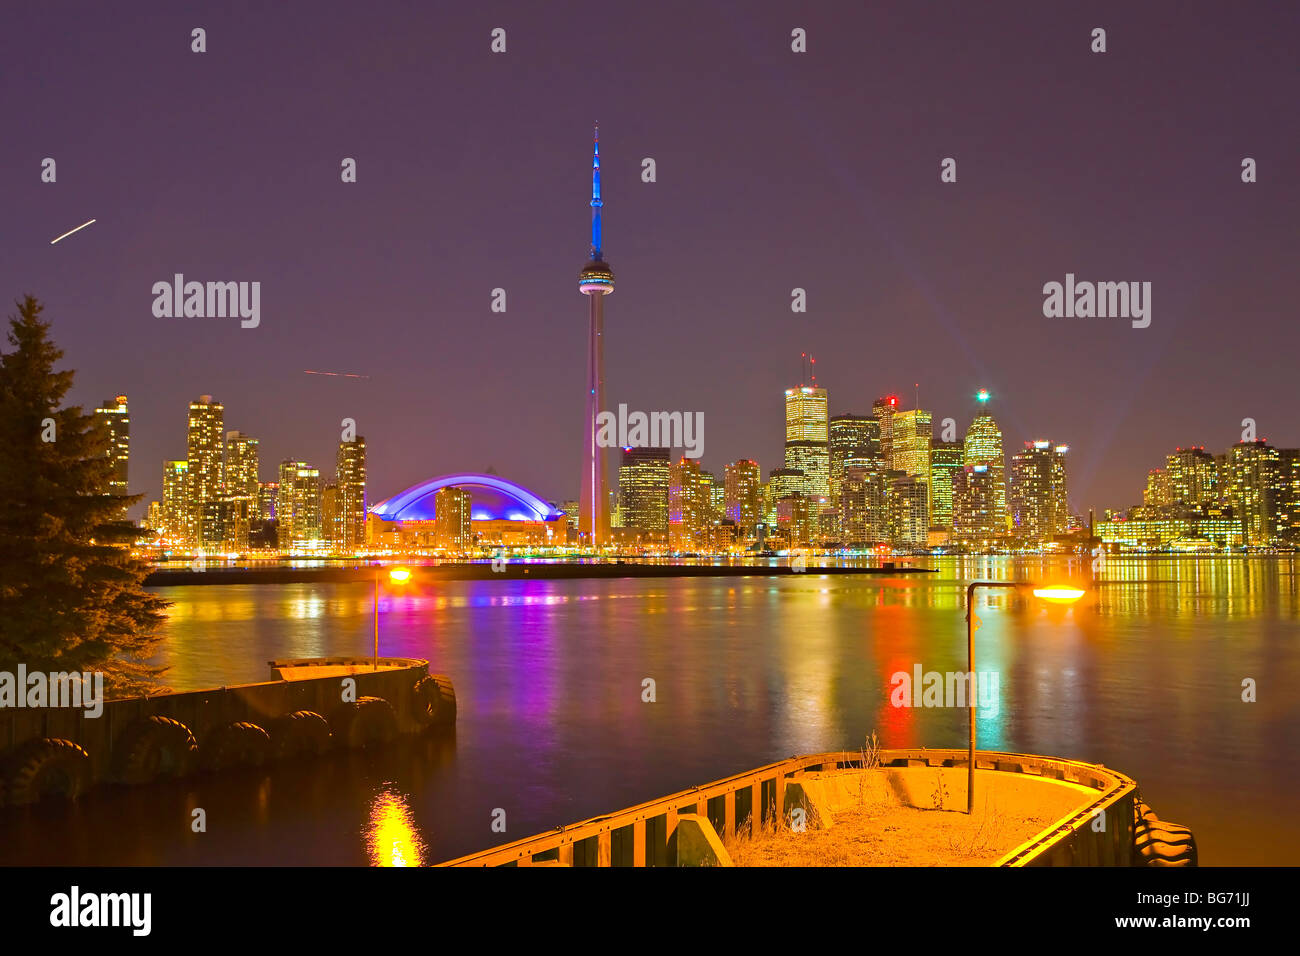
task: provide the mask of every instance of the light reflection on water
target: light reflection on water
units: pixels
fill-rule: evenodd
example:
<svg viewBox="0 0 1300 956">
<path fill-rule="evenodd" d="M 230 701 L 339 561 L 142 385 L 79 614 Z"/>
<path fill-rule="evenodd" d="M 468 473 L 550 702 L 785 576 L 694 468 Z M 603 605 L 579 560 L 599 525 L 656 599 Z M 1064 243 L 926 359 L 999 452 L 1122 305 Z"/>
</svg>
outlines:
<svg viewBox="0 0 1300 956">
<path fill-rule="evenodd" d="M 964 589 L 970 579 L 1079 580 L 1089 569 L 1079 558 L 942 558 L 936 575 L 851 577 L 817 574 L 740 578 L 424 581 L 417 578 L 381 602 L 381 653 L 426 658 L 456 683 L 460 721 L 450 741 L 414 741 L 388 751 L 137 791 L 99 791 L 70 810 L 0 811 L 0 860 L 67 863 L 324 864 L 429 863 L 613 810 L 794 754 L 859 747 L 874 729 L 884 747 L 965 747 L 964 710 L 889 706 L 890 676 L 897 671 L 965 671 Z M 1072 609 L 1024 602 L 1005 592 L 979 592 L 976 669 L 999 672 L 997 716 L 980 716 L 980 746 L 1103 762 L 1133 776 L 1161 817 L 1193 827 L 1205 863 L 1300 863 L 1300 827 L 1291 811 L 1300 777 L 1300 626 L 1297 562 L 1275 558 L 1183 558 L 1142 561 L 1109 560 L 1097 586 Z M 267 679 L 270 658 L 370 652 L 371 582 L 173 587 L 165 655 L 172 687 L 188 689 Z M 201 838 L 186 833 L 190 806 L 208 809 L 210 834 Z M 1258 703 L 1241 702 L 1241 680 L 1258 680 Z M 507 811 L 508 833 L 490 830 L 496 807 Z M 656 701 L 641 701 L 646 677 L 655 679 Z"/>
</svg>

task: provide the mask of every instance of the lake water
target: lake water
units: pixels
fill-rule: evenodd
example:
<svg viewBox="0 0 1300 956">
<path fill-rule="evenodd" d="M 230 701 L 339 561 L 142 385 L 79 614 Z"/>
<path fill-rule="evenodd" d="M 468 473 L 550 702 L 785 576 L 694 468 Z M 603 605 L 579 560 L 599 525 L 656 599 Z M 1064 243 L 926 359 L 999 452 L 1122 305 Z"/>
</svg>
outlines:
<svg viewBox="0 0 1300 956">
<path fill-rule="evenodd" d="M 1083 576 L 1087 566 L 1040 558 L 944 558 L 933 576 L 790 575 L 781 577 L 524 581 L 515 579 L 411 584 L 381 601 L 381 654 L 425 658 L 455 683 L 460 714 L 454 737 L 405 741 L 385 751 L 135 789 L 101 788 L 75 804 L 0 809 L 0 861 L 8 863 L 265 865 L 435 862 L 626 806 L 795 754 L 858 748 L 874 730 L 884 747 L 965 747 L 967 713 L 959 708 L 890 706 L 891 674 L 966 670 L 964 588 L 973 578 L 1044 580 Z M 1300 864 L 1300 823 L 1294 810 L 1300 773 L 1300 565 L 1284 557 L 1108 561 L 1086 600 L 1070 608 L 1048 607 L 992 591 L 979 595 L 976 670 L 998 672 L 997 710 L 981 711 L 979 746 L 1102 762 L 1133 777 L 1160 817 L 1194 828 L 1203 864 Z M 176 691 L 266 679 L 270 658 L 370 653 L 372 595 L 370 583 L 174 587 L 162 590 L 172 606 L 162 656 Z M 207 832 L 191 832 L 191 809 L 206 811 Z M 1256 681 L 1256 702 L 1242 702 L 1245 678 Z M 645 678 L 654 680 L 655 702 L 642 701 Z M 491 830 L 504 811 L 506 834 Z"/>
</svg>

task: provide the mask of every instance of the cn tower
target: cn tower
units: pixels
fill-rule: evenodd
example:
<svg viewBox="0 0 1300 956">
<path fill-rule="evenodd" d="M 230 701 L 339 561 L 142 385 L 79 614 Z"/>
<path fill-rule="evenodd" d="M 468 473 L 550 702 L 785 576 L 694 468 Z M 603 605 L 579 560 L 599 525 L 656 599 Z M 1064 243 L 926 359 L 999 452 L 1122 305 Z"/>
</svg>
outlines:
<svg viewBox="0 0 1300 956">
<path fill-rule="evenodd" d="M 582 543 L 598 547 L 609 542 L 608 497 L 606 491 L 605 450 L 597 444 L 597 418 L 605 408 L 603 341 L 603 297 L 614 290 L 613 271 L 603 257 L 601 245 L 601 210 L 599 144 L 597 124 L 593 146 L 592 189 L 592 230 L 590 259 L 580 273 L 579 290 L 589 297 L 589 327 L 583 480 L 580 499 L 579 532 Z"/>
</svg>

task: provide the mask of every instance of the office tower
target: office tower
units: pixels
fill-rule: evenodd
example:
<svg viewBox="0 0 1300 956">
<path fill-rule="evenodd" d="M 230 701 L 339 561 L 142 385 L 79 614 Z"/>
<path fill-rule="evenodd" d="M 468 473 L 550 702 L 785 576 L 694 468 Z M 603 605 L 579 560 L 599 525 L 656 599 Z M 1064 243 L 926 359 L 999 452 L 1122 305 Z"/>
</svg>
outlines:
<svg viewBox="0 0 1300 956">
<path fill-rule="evenodd" d="M 879 439 L 880 455 L 883 467 L 887 470 L 893 468 L 892 460 L 893 448 L 893 417 L 898 409 L 898 396 L 890 395 L 878 399 L 873 403 L 872 416 L 876 418 L 879 424 Z"/>
<path fill-rule="evenodd" d="M 803 493 L 816 498 L 827 498 L 830 494 L 829 442 L 828 421 L 828 401 L 826 389 L 812 386 L 801 386 L 784 390 L 786 435 L 784 462 L 786 469 L 798 469 L 804 473 Z"/>
<path fill-rule="evenodd" d="M 699 480 L 701 506 L 703 510 L 703 517 L 706 523 L 711 525 L 722 520 L 722 505 L 723 487 L 714 474 L 701 468 Z"/>
<path fill-rule="evenodd" d="M 724 473 L 724 499 L 725 517 L 735 522 L 743 538 L 753 537 L 759 523 L 763 522 L 762 486 L 760 468 L 755 460 L 741 459 L 726 466 Z"/>
<path fill-rule="evenodd" d="M 954 491 L 961 479 L 959 474 L 964 466 L 964 445 L 959 442 L 949 442 L 935 441 L 931 447 L 931 526 L 949 531 L 953 530 L 953 501 Z"/>
<path fill-rule="evenodd" d="M 109 493 L 125 497 L 128 493 L 129 443 L 130 422 L 127 395 L 118 395 L 115 399 L 103 402 L 95 411 L 96 415 L 107 424 L 109 442 L 104 454 L 113 462 L 113 475 L 110 481 Z"/>
<path fill-rule="evenodd" d="M 678 462 L 670 466 L 668 509 L 669 529 L 669 547 L 675 551 L 699 551 L 705 538 L 707 506 L 698 459 L 690 459 L 683 456 Z"/>
<path fill-rule="evenodd" d="M 832 417 L 829 421 L 829 474 L 830 498 L 837 501 L 844 479 L 844 462 L 849 459 L 866 459 L 880 456 L 880 424 L 876 419 L 866 416 L 846 414 Z"/>
<path fill-rule="evenodd" d="M 1300 449 L 1279 449 L 1281 476 L 1282 504 L 1279 522 L 1281 535 L 1293 543 L 1300 542 Z"/>
<path fill-rule="evenodd" d="M 183 460 L 164 461 L 162 506 L 163 526 L 167 540 L 173 549 L 190 549 L 196 544 L 188 483 L 188 462 Z"/>
<path fill-rule="evenodd" d="M 931 522 L 930 489 L 932 424 L 932 412 L 917 409 L 905 411 L 896 411 L 892 417 L 892 464 L 891 469 L 922 480 L 917 486 L 920 493 L 925 494 L 925 525 L 927 533 Z"/>
<path fill-rule="evenodd" d="M 1005 463 L 1001 430 L 993 418 L 985 413 L 974 418 L 966 433 L 964 445 L 964 463 L 968 466 L 986 464 L 993 489 L 993 525 L 997 532 L 1006 531 L 1005 517 L 1007 512 L 1006 497 Z M 977 399 L 983 407 L 989 399 L 989 393 L 982 389 L 978 394 Z"/>
<path fill-rule="evenodd" d="M 583 479 L 580 498 L 579 529 L 584 543 L 599 547 L 607 543 L 609 527 L 605 453 L 597 440 L 598 433 L 597 418 L 605 408 L 603 345 L 603 298 L 614 290 L 614 277 L 611 268 L 603 258 L 601 224 L 600 164 L 597 126 L 593 147 L 591 216 L 592 228 L 590 259 L 580 274 L 579 288 L 589 299 L 589 326 Z"/>
<path fill-rule="evenodd" d="M 965 540 L 982 543 L 1004 531 L 1006 526 L 1001 519 L 997 501 L 997 477 L 989 464 L 964 465 L 960 475 L 960 482 L 954 489 L 954 535 Z"/>
<path fill-rule="evenodd" d="M 875 458 L 852 458 L 845 461 L 845 477 L 839 502 L 840 510 L 841 533 L 849 546 L 861 548 L 890 541 L 888 498 L 885 471 Z"/>
<path fill-rule="evenodd" d="M 888 485 L 888 510 L 893 543 L 897 547 L 905 549 L 923 548 L 927 545 L 929 528 L 929 494 L 928 479 L 922 475 L 909 474 L 897 469 L 884 472 Z M 895 441 L 895 460 L 898 460 L 898 445 Z"/>
<path fill-rule="evenodd" d="M 1228 454 L 1228 477 L 1227 496 L 1235 517 L 1241 524 L 1246 545 L 1252 547 L 1263 547 L 1275 542 L 1283 529 L 1289 489 L 1283 466 L 1283 457 L 1278 450 L 1261 439 L 1250 442 L 1240 442 L 1230 448 Z"/>
<path fill-rule="evenodd" d="M 322 540 L 321 487 L 319 470 L 306 462 L 287 459 L 280 463 L 277 501 L 278 541 L 281 550 L 295 550 L 319 546 Z"/>
<path fill-rule="evenodd" d="M 277 505 L 278 501 L 279 486 L 278 482 L 259 482 L 257 496 L 256 516 L 258 520 L 265 522 L 277 519 L 278 511 Z"/>
<path fill-rule="evenodd" d="M 341 544 L 342 532 L 342 518 L 340 506 L 340 488 L 337 481 L 330 481 L 323 485 L 321 491 L 321 505 L 322 539 L 331 550 L 337 550 Z"/>
<path fill-rule="evenodd" d="M 580 501 L 571 499 L 562 502 L 560 510 L 564 513 L 566 524 L 576 533 L 579 527 L 579 523 Z"/>
<path fill-rule="evenodd" d="M 205 549 L 220 548 L 224 537 L 220 522 L 220 502 L 224 493 L 224 467 L 223 442 L 224 407 L 209 395 L 204 395 L 189 404 L 187 443 L 189 476 L 188 489 L 192 523 L 196 531 L 199 545 Z"/>
<path fill-rule="evenodd" d="M 448 486 L 438 490 L 435 495 L 435 541 L 438 548 L 455 553 L 466 553 L 472 549 L 473 539 L 471 520 L 472 495 L 467 491 L 453 486 Z"/>
<path fill-rule="evenodd" d="M 776 524 L 778 531 L 784 535 L 789 546 L 797 548 L 806 546 L 811 543 L 815 532 L 814 523 L 813 500 L 803 494 L 794 494 L 779 499 L 776 504 Z"/>
<path fill-rule="evenodd" d="M 670 452 L 668 448 L 632 447 L 623 449 L 618 481 L 619 507 L 623 527 L 638 529 L 661 541 L 665 539 L 668 529 L 668 510 L 670 479 Z"/>
<path fill-rule="evenodd" d="M 357 436 L 353 441 L 340 441 L 337 456 L 338 513 L 339 528 L 335 544 L 344 551 L 354 551 L 365 546 L 366 494 L 366 446 L 364 437 Z"/>
<path fill-rule="evenodd" d="M 1180 448 L 1166 457 L 1169 488 L 1170 503 L 1187 508 L 1197 509 L 1217 504 L 1220 498 L 1219 469 L 1213 454 L 1206 452 L 1203 447 Z"/>
<path fill-rule="evenodd" d="M 1008 503 L 1013 531 L 1031 541 L 1042 542 L 1067 531 L 1070 521 L 1067 502 L 1065 457 L 1069 446 L 1053 444 L 1047 441 L 1025 442 L 1025 449 L 1012 456 L 1009 476 Z"/>
</svg>

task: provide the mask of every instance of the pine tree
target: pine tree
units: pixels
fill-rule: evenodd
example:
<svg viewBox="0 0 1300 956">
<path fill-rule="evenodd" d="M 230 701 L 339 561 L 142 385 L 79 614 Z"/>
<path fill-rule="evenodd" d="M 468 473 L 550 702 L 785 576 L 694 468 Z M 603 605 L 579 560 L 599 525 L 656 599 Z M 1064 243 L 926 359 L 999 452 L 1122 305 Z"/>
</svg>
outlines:
<svg viewBox="0 0 1300 956">
<path fill-rule="evenodd" d="M 128 550 L 141 534 L 125 517 L 125 509 L 143 497 L 110 494 L 113 465 L 106 455 L 109 442 L 108 426 L 77 406 L 61 407 L 76 373 L 53 367 L 64 355 L 48 338 L 49 323 L 41 319 L 42 304 L 27 295 L 10 318 L 8 341 L 13 350 L 0 353 L 0 671 L 14 672 L 21 662 L 31 672 L 102 671 L 110 697 L 154 691 L 162 669 L 147 664 L 157 645 L 166 602 L 142 588 L 149 566 Z"/>
</svg>

